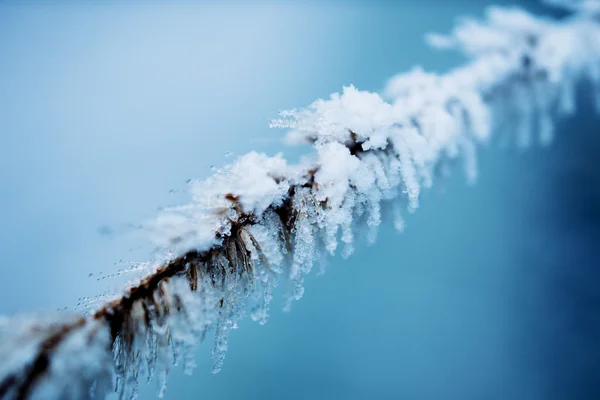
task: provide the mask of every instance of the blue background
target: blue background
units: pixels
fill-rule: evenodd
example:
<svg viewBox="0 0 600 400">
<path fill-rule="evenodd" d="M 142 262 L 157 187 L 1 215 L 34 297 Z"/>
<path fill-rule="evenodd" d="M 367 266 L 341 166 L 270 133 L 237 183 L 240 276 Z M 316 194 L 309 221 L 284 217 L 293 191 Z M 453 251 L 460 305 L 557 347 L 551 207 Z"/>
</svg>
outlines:
<svg viewBox="0 0 600 400">
<path fill-rule="evenodd" d="M 119 289 L 122 280 L 95 280 L 122 267 L 115 262 L 147 260 L 152 250 L 139 226 L 162 207 L 186 201 L 185 180 L 209 176 L 211 165 L 222 165 L 250 150 L 284 154 L 294 160 L 301 150 L 284 146 L 281 132 L 266 127 L 278 110 L 306 105 L 351 83 L 362 89 L 381 90 L 386 79 L 417 64 L 440 73 L 463 62 L 459 55 L 428 50 L 422 36 L 429 31 L 448 32 L 458 15 L 480 16 L 490 1 L 408 1 L 159 3 L 155 2 L 0 2 L 0 294 L 0 313 L 48 311 L 75 306 L 79 298 Z M 165 398 L 284 399 L 591 399 L 600 397 L 598 249 L 600 242 L 600 174 L 595 159 L 600 149 L 594 126 L 599 122 L 585 106 L 575 119 L 561 122 L 557 140 L 549 149 L 534 148 L 524 153 L 492 146 L 482 151 L 479 182 L 470 188 L 459 171 L 424 194 L 418 213 L 409 217 L 406 233 L 398 234 L 385 223 L 374 246 L 362 245 L 350 260 L 335 259 L 324 276 L 309 276 L 304 297 L 289 314 L 281 311 L 277 300 L 268 323 L 261 327 L 246 319 L 232 335 L 224 370 L 215 376 L 210 373 L 210 339 L 198 349 L 198 367 L 191 377 L 174 368 Z M 155 384 L 143 385 L 141 398 L 154 398 Z M 549 12 L 535 2 L 520 3 L 533 10 Z"/>
</svg>

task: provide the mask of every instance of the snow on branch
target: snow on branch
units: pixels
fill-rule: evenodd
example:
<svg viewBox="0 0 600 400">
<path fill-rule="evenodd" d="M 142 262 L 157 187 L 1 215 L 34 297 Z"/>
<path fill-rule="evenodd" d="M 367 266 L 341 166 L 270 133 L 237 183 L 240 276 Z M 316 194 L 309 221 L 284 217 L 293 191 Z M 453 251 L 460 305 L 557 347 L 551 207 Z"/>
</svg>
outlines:
<svg viewBox="0 0 600 400">
<path fill-rule="evenodd" d="M 274 287 L 281 281 L 287 283 L 286 307 L 304 295 L 303 280 L 315 261 L 341 250 L 342 256 L 352 255 L 355 238 L 365 230 L 369 241 L 374 241 L 379 224 L 390 215 L 399 231 L 404 228 L 402 213 L 417 209 L 420 193 L 455 163 L 462 164 L 470 181 L 477 177 L 477 149 L 492 137 L 512 135 L 519 146 L 528 147 L 534 140 L 546 145 L 553 139 L 555 119 L 575 112 L 575 86 L 584 81 L 590 88 L 598 107 L 600 103 L 600 2 L 585 0 L 576 3 L 559 0 L 547 0 L 554 5 L 565 5 L 573 14 L 561 20 L 537 17 L 518 9 L 489 8 L 484 21 L 463 19 L 450 35 L 431 34 L 426 38 L 433 47 L 459 49 L 470 59 L 466 64 L 442 75 L 424 72 L 421 68 L 391 78 L 382 94 L 358 90 L 352 85 L 303 109 L 282 111 L 270 126 L 287 129 L 289 141 L 311 143 L 315 150 L 311 158 L 291 166 L 279 155 L 273 157 L 251 152 L 204 181 L 191 183 L 191 203 L 163 211 L 150 228 L 155 245 L 172 253 L 170 259 L 148 263 L 144 277 L 89 315 L 61 315 L 5 318 L 0 320 L 0 399 L 102 397 L 115 388 L 122 398 L 136 398 L 139 379 L 157 377 L 163 394 L 169 368 L 181 359 L 187 373 L 194 369 L 194 348 L 209 331 L 214 331 L 213 372 L 221 370 L 228 345 L 228 333 L 246 314 L 263 325 L 267 320 Z"/>
</svg>

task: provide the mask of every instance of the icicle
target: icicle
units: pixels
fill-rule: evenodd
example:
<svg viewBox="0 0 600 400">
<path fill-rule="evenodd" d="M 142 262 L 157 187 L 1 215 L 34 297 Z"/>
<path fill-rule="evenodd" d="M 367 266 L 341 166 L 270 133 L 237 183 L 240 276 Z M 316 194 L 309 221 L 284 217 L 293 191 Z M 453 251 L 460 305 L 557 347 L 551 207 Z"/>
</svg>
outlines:
<svg viewBox="0 0 600 400">
<path fill-rule="evenodd" d="M 212 373 L 214 374 L 218 373 L 222 369 L 225 357 L 228 347 L 228 336 L 229 332 L 228 321 L 225 320 L 225 318 L 221 318 L 217 324 L 215 339 L 212 355 L 213 361 Z"/>
<path fill-rule="evenodd" d="M 297 301 L 303 296 L 304 290 L 303 284 L 304 280 L 303 276 L 310 272 L 315 258 L 316 243 L 315 242 L 315 230 L 308 217 L 304 216 L 300 216 L 295 230 L 296 240 L 294 251 L 294 257 L 290 277 L 293 287 L 292 298 Z M 291 304 L 287 304 L 285 309 L 289 309 Z"/>
<path fill-rule="evenodd" d="M 477 150 L 475 144 L 470 140 L 466 138 L 462 138 L 460 141 L 464 162 L 465 173 L 467 180 L 468 184 L 474 184 L 477 178 Z"/>
<path fill-rule="evenodd" d="M 410 211 L 415 211 L 418 207 L 418 199 L 420 191 L 420 186 L 418 181 L 416 171 L 412 159 L 410 151 L 406 142 L 402 137 L 403 132 L 398 130 L 392 137 L 394 148 L 398 155 L 400 168 L 409 202 L 408 206 Z"/>
<path fill-rule="evenodd" d="M 400 202 L 397 200 L 392 203 L 392 209 L 394 221 L 394 227 L 397 231 L 401 233 L 404 232 L 405 226 L 406 226 L 403 216 L 402 218 L 402 213 L 400 205 Z"/>
<path fill-rule="evenodd" d="M 567 116 L 572 115 L 575 111 L 575 88 L 573 83 L 565 79 L 560 86 L 559 104 L 558 109 L 559 115 Z"/>
<path fill-rule="evenodd" d="M 345 219 L 341 224 L 341 240 L 344 244 L 344 247 L 342 251 L 342 258 L 348 258 L 354 251 L 353 240 L 354 242 L 353 223 L 351 214 L 350 217 Z M 349 210 L 354 210 L 356 201 L 356 195 L 352 193 L 346 197 L 345 208 Z"/>
</svg>

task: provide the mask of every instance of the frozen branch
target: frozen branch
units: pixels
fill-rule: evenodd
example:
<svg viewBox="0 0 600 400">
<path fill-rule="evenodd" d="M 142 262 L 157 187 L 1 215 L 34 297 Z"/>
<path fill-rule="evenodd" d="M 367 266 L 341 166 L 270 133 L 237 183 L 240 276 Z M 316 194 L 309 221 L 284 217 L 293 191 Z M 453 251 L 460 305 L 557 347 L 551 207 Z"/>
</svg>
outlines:
<svg viewBox="0 0 600 400">
<path fill-rule="evenodd" d="M 435 47 L 458 49 L 470 58 L 467 64 L 440 76 L 418 68 L 390 79 L 382 95 L 349 87 L 325 100 L 318 100 L 304 109 L 283 111 L 271 126 L 288 129 L 289 141 L 311 143 L 315 153 L 298 165 L 290 165 L 281 157 L 249 153 L 204 181 L 190 183 L 193 199 L 189 204 L 163 211 L 151 225 L 154 244 L 173 253 L 168 261 L 148 264 L 144 277 L 89 316 L 63 315 L 5 318 L 0 321 L 0 398 L 82 398 L 106 395 L 115 385 L 122 398 L 136 397 L 139 377 L 158 378 L 163 393 L 169 368 L 182 357 L 187 373 L 194 367 L 193 349 L 211 329 L 216 333 L 213 353 L 214 373 L 221 369 L 227 348 L 228 333 L 245 314 L 263 325 L 267 320 L 273 289 L 281 281 L 287 285 L 286 306 L 304 295 L 303 279 L 317 259 L 334 254 L 341 245 L 342 256 L 352 255 L 354 239 L 362 229 L 373 242 L 380 222 L 390 214 L 397 229 L 403 229 L 403 209 L 413 212 L 418 206 L 420 193 L 456 163 L 462 164 L 470 181 L 475 180 L 478 148 L 494 137 L 509 135 L 523 149 L 535 141 L 545 145 L 553 140 L 555 120 L 575 112 L 575 86 L 582 81 L 589 85 L 597 106 L 600 102 L 600 8 L 597 1 L 568 2 L 553 0 L 548 3 L 567 5 L 574 14 L 562 20 L 536 17 L 518 9 L 489 8 L 484 21 L 463 19 L 450 35 L 430 34 L 427 41 Z"/>
</svg>

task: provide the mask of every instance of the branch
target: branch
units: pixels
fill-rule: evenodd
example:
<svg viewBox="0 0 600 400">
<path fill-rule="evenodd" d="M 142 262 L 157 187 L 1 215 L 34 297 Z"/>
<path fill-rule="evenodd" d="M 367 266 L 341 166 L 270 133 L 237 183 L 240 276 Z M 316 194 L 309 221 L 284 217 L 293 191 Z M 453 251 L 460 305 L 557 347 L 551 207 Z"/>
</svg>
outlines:
<svg viewBox="0 0 600 400">
<path fill-rule="evenodd" d="M 317 259 L 334 254 L 341 244 L 343 257 L 352 254 L 354 238 L 365 229 L 369 240 L 374 242 L 378 225 L 391 214 L 397 229 L 403 229 L 402 208 L 417 209 L 420 192 L 457 162 L 463 164 L 470 182 L 476 179 L 476 155 L 479 147 L 494 137 L 513 135 L 519 147 L 529 147 L 536 131 L 541 144 L 551 143 L 556 119 L 575 113 L 575 84 L 588 82 L 599 105 L 600 101 L 600 31 L 598 2 L 585 1 L 565 20 L 538 18 L 517 9 L 490 8 L 485 21 L 463 20 L 449 36 L 429 35 L 428 40 L 434 47 L 459 49 L 471 59 L 463 66 L 439 76 L 419 69 L 391 78 L 382 96 L 349 86 L 327 100 L 318 100 L 305 109 L 283 111 L 270 126 L 288 129 L 289 141 L 310 143 L 316 151 L 311 158 L 297 165 L 288 165 L 282 157 L 249 153 L 203 182 L 191 182 L 192 203 L 164 211 L 152 224 L 152 235 L 157 247 L 171 250 L 176 256 L 163 264 L 149 267 L 142 279 L 89 316 L 63 315 L 4 318 L 0 322 L 1 339 L 0 398 L 82 398 L 106 395 L 115 385 L 122 398 L 136 397 L 139 377 L 158 377 L 163 394 L 169 367 L 183 357 L 186 373 L 194 367 L 193 349 L 211 329 L 215 331 L 213 372 L 221 370 L 227 347 L 228 333 L 245 314 L 262 324 L 266 323 L 273 289 L 281 280 L 287 285 L 286 307 L 303 296 L 303 279 Z"/>
</svg>

